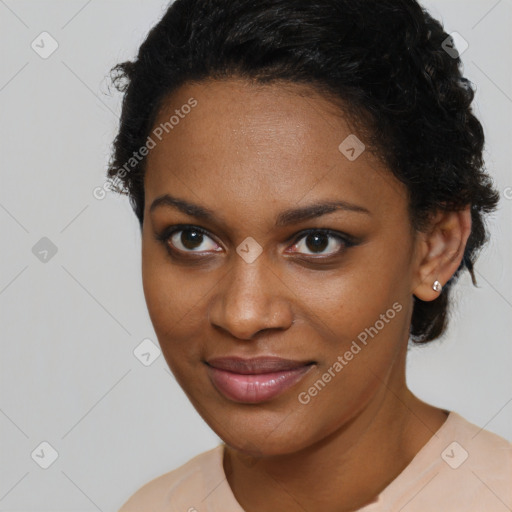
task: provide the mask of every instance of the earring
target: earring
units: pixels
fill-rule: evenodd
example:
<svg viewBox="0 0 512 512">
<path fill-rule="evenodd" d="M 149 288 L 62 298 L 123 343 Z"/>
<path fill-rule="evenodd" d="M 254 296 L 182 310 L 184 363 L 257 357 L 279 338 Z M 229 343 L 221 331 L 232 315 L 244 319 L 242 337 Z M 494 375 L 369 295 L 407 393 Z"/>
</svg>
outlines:
<svg viewBox="0 0 512 512">
<path fill-rule="evenodd" d="M 441 292 L 442 288 L 442 286 L 441 284 L 437 279 L 433 284 L 432 286 L 433 290 L 437 292 Z"/>
</svg>

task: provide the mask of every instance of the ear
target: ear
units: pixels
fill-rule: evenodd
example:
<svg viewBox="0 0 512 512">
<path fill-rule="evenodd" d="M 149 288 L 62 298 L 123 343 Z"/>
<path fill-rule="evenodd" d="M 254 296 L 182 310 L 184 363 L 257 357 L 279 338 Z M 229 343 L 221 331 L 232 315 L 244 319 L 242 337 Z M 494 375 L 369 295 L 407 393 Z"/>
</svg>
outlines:
<svg viewBox="0 0 512 512">
<path fill-rule="evenodd" d="M 437 298 L 442 291 L 436 291 L 432 286 L 437 279 L 443 287 L 448 282 L 458 268 L 462 260 L 467 241 L 471 232 L 471 208 L 469 204 L 464 210 L 456 211 L 438 211 L 433 218 L 429 226 L 425 231 L 417 232 L 415 251 L 416 251 L 416 262 L 414 272 L 412 293 L 418 298 L 424 301 L 431 301 Z"/>
</svg>

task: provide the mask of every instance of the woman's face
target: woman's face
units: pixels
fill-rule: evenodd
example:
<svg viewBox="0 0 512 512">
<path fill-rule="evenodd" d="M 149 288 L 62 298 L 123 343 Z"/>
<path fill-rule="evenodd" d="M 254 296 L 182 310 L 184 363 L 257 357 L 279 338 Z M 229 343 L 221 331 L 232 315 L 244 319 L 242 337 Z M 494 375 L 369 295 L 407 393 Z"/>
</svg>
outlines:
<svg viewBox="0 0 512 512">
<path fill-rule="evenodd" d="M 199 413 L 224 442 L 241 450 L 271 454 L 290 453 L 314 444 L 345 425 L 365 408 L 378 407 L 387 386 L 403 382 L 403 367 L 410 322 L 416 264 L 415 238 L 408 217 L 406 189 L 383 165 L 354 142 L 353 135 L 365 142 L 361 134 L 353 132 L 343 117 L 327 100 L 313 93 L 302 95 L 292 88 L 275 85 L 255 86 L 236 80 L 185 85 L 176 92 L 166 108 L 161 110 L 151 135 L 155 144 L 147 156 L 142 252 L 143 286 L 150 316 L 167 364 Z M 231 371 L 212 368 L 214 358 L 249 358 L 270 357 L 295 361 L 291 366 L 240 367 L 232 362 Z M 326 204 L 341 203 L 339 208 L 321 208 Z M 189 226 L 170 234 L 172 226 Z M 167 240 L 156 239 L 167 234 Z"/>
</svg>

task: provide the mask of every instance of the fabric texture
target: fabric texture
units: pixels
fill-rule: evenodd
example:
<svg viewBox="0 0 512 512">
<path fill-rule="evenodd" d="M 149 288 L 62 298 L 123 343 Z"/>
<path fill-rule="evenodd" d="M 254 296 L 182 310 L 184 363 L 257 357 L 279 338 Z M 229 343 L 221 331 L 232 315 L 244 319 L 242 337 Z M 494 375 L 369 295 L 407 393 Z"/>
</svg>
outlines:
<svg viewBox="0 0 512 512">
<path fill-rule="evenodd" d="M 512 512 L 512 444 L 503 438 L 471 423 L 455 412 L 451 411 L 444 423 L 420 450 L 406 468 L 381 492 L 375 501 L 353 512 L 430 512 L 438 510 L 445 512 Z M 244 512 L 231 490 L 223 469 L 224 442 L 210 450 L 196 456 L 180 467 L 154 479 L 143 486 L 124 503 L 118 512 Z"/>
</svg>

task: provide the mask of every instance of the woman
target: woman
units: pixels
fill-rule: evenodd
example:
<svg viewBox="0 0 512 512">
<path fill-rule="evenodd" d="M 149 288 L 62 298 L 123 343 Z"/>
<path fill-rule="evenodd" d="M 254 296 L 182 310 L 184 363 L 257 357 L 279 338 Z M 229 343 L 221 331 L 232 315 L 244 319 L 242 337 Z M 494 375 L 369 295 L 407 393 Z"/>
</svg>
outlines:
<svg viewBox="0 0 512 512">
<path fill-rule="evenodd" d="M 143 286 L 150 316 L 166 361 L 196 410 L 224 442 L 142 487 L 122 506 L 121 511 L 365 511 L 494 511 L 511 509 L 512 445 L 499 436 L 475 426 L 456 413 L 423 402 L 406 387 L 405 364 L 408 343 L 428 343 L 440 337 L 446 328 L 450 289 L 461 272 L 472 272 L 477 253 L 486 241 L 485 215 L 495 209 L 499 198 L 483 168 L 483 130 L 470 108 L 474 92 L 460 71 L 460 60 L 444 28 L 413 0 L 351 2 L 343 0 L 175 0 L 141 46 L 137 60 L 117 65 L 113 82 L 125 93 L 121 121 L 108 174 L 119 192 L 127 194 L 141 226 Z"/>
</svg>

